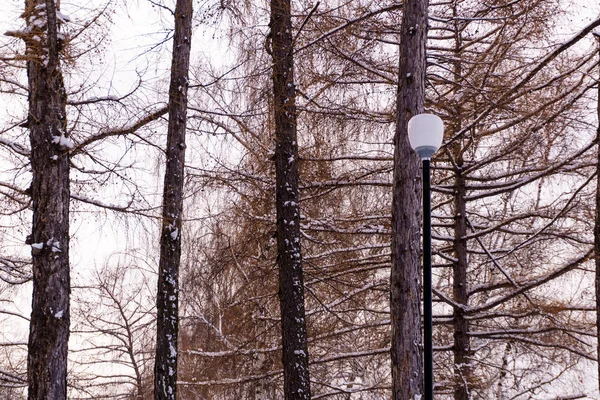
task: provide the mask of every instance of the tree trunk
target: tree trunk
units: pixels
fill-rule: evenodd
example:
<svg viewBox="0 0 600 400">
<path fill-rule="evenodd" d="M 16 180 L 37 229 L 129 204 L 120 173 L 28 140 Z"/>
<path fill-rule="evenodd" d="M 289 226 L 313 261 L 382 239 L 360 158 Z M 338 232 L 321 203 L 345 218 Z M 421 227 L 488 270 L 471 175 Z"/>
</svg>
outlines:
<svg viewBox="0 0 600 400">
<path fill-rule="evenodd" d="M 284 387 L 285 399 L 311 399 L 308 364 L 307 334 L 305 316 L 303 275 L 301 254 L 300 229 L 298 151 L 296 125 L 295 93 L 293 59 L 293 44 L 290 0 L 271 0 L 271 32 L 273 67 L 273 98 L 276 135 L 275 161 L 276 165 L 277 259 L 279 270 L 279 292 L 281 316 L 282 342 L 282 356 L 284 375 Z"/>
<path fill-rule="evenodd" d="M 462 172 L 464 166 L 463 151 L 463 144 L 459 141 L 452 146 L 451 151 L 456 162 L 454 206 L 454 253 L 456 261 L 453 266 L 453 292 L 454 300 L 457 304 L 467 306 L 468 302 L 468 253 L 466 237 L 468 232 L 467 225 L 466 182 Z M 469 400 L 469 385 L 471 378 L 470 340 L 468 335 L 469 325 L 462 307 L 453 307 L 453 328 L 454 384 L 454 400 Z M 452 5 L 454 38 L 454 94 L 456 98 L 460 98 L 460 94 L 463 89 L 461 85 L 463 71 L 461 50 L 463 46 L 462 33 L 462 22 L 459 17 L 457 1 Z M 463 104 L 458 101 L 454 104 L 451 126 L 453 133 L 460 131 L 464 113 Z"/>
<path fill-rule="evenodd" d="M 453 293 L 455 302 L 460 305 L 468 305 L 468 279 L 467 270 L 468 266 L 467 251 L 467 242 L 465 238 L 467 234 L 466 205 L 465 196 L 466 198 L 465 180 L 461 175 L 462 161 L 459 161 L 456 182 L 455 207 L 455 231 L 454 248 L 456 260 L 453 270 Z M 453 316 L 454 344 L 453 348 L 454 358 L 454 371 L 455 379 L 454 400 L 469 400 L 470 362 L 470 341 L 468 335 L 469 324 L 463 309 L 459 307 L 454 307 Z"/>
<path fill-rule="evenodd" d="M 413 399 L 423 392 L 423 367 L 420 296 L 421 277 L 420 258 L 420 228 L 421 210 L 420 195 L 421 189 L 419 159 L 409 145 L 407 127 L 409 119 L 413 116 L 423 112 L 425 72 L 426 66 L 425 52 L 427 32 L 427 0 L 404 1 L 400 53 L 399 76 L 399 89 L 397 101 L 397 123 L 394 141 L 394 180 L 392 214 L 392 261 L 390 302 L 392 339 L 391 350 L 392 372 L 392 399 L 400 400 Z"/>
<path fill-rule="evenodd" d="M 28 349 L 28 399 L 67 399 L 67 357 L 70 317 L 69 300 L 70 294 L 69 251 L 69 150 L 73 145 L 66 132 L 66 95 L 60 65 L 60 46 L 56 4 L 52 1 L 28 0 L 24 16 L 31 31 L 25 39 L 28 59 L 27 66 L 29 93 L 29 107 L 28 124 L 30 132 L 32 177 L 31 192 L 33 208 L 33 228 L 31 238 L 33 269 L 33 296 Z M 38 21 L 46 21 L 43 27 Z M 42 39 L 38 41 L 34 40 L 34 36 Z"/>
<path fill-rule="evenodd" d="M 597 364 L 598 372 L 598 378 L 599 390 L 600 388 L 600 72 L 599 74 L 599 81 L 597 105 L 597 122 L 598 124 L 596 140 L 597 149 L 597 183 L 596 194 L 595 215 L 594 238 L 595 274 L 596 311 L 597 345 L 597 356 L 599 360 Z M 600 58 L 600 35 L 595 35 L 598 45 L 598 54 Z"/>
<path fill-rule="evenodd" d="M 169 93 L 169 115 L 165 173 L 163 193 L 162 228 L 160 243 L 160 254 L 157 299 L 157 328 L 156 351 L 154 373 L 154 399 L 169 400 L 176 399 L 177 364 L 178 316 L 178 305 L 179 269 L 181 253 L 181 239 L 185 150 L 188 78 L 192 28 L 192 0 L 177 0 L 175 11 L 175 29 Z"/>
</svg>

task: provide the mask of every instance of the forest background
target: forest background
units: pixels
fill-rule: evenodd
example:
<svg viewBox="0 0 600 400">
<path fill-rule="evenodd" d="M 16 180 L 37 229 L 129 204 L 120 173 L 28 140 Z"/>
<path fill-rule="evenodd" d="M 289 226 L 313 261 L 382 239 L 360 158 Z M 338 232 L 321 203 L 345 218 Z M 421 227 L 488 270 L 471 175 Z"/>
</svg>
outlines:
<svg viewBox="0 0 600 400">
<path fill-rule="evenodd" d="M 491 2 L 455 0 L 430 2 L 425 108 L 445 119 L 445 145 L 433 160 L 435 379 L 438 398 L 517 399 L 599 398 L 598 385 L 594 234 L 597 186 L 598 46 L 591 32 L 599 23 L 600 6 L 586 2 L 519 0 Z M 60 11 L 70 19 L 62 26 L 68 40 L 62 66 L 67 94 L 67 131 L 71 140 L 71 327 L 68 380 L 70 398 L 147 398 L 152 391 L 155 330 L 155 306 L 170 70 L 173 3 L 143 0 L 81 4 L 61 1 Z M 300 185 L 301 228 L 312 398 L 375 399 L 390 398 L 390 257 L 393 151 L 398 85 L 409 76 L 398 77 L 398 44 L 403 33 L 401 1 L 293 1 Z M 275 177 L 268 3 L 259 1 L 231 2 L 196 1 L 188 96 L 187 143 L 181 286 L 178 390 L 180 398 L 279 398 L 282 388 L 275 234 Z M 22 398 L 26 388 L 27 342 L 31 309 L 31 247 L 24 242 L 31 231 L 29 136 L 26 126 L 28 88 L 21 39 L 7 34 L 0 39 L 0 197 L 0 353 L 0 398 Z M 23 1 L 4 0 L 2 31 L 22 29 Z"/>
</svg>

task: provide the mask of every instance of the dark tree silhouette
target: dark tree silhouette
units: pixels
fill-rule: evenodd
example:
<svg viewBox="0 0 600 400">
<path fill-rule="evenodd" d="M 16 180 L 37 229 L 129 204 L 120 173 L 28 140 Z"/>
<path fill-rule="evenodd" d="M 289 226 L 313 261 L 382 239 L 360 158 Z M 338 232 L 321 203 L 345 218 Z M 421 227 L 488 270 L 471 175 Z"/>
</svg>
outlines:
<svg viewBox="0 0 600 400">
<path fill-rule="evenodd" d="M 163 193 L 162 226 L 160 241 L 160 255 L 157 300 L 157 337 L 154 384 L 154 397 L 161 400 L 176 399 L 177 387 L 177 350 L 179 323 L 178 310 L 179 280 L 179 268 L 181 256 L 181 236 L 183 209 L 183 195 L 185 152 L 185 138 L 186 126 L 188 77 L 192 28 L 192 0 L 177 0 L 175 11 L 175 29 L 171 70 L 171 80 L 169 90 L 169 115 L 166 157 L 166 168 Z"/>
<path fill-rule="evenodd" d="M 295 98 L 293 44 L 290 0 L 271 0 L 270 38 L 272 46 L 271 53 L 273 61 L 273 97 L 276 138 L 275 161 L 276 167 L 277 261 L 279 268 L 279 292 L 281 316 L 282 348 L 282 356 L 284 375 L 284 391 L 286 399 L 310 399 L 310 389 L 304 297 L 304 287 L 301 252 L 300 230 L 299 186 L 298 153 Z"/>
</svg>

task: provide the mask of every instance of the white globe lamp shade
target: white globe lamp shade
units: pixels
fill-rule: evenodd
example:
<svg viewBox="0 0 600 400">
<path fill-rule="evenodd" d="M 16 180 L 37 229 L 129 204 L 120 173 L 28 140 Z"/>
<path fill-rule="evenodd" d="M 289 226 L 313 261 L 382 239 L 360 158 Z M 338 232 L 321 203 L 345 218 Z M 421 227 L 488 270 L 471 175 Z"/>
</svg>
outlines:
<svg viewBox="0 0 600 400">
<path fill-rule="evenodd" d="M 408 134 L 411 147 L 419 154 L 422 159 L 429 159 L 441 146 L 443 138 L 444 128 L 442 119 L 436 115 L 430 114 L 420 114 L 410 118 L 408 125 Z"/>
</svg>

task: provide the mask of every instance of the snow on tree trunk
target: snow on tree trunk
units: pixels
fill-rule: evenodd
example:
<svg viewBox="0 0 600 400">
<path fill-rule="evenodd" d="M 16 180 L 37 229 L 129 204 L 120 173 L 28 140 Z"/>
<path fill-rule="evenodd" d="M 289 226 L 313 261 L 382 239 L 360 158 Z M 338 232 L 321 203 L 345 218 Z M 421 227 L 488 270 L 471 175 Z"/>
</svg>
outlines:
<svg viewBox="0 0 600 400">
<path fill-rule="evenodd" d="M 177 379 L 178 305 L 178 284 L 181 249 L 182 207 L 184 172 L 188 77 L 192 28 L 192 0 L 177 0 L 175 11 L 175 29 L 169 93 L 169 115 L 166 160 L 166 168 L 163 193 L 162 229 L 160 241 L 160 255 L 157 300 L 157 329 L 154 386 L 154 398 L 163 400 L 176 398 L 177 388 L 176 383 Z"/>
<path fill-rule="evenodd" d="M 468 302 L 468 279 L 467 270 L 468 266 L 467 249 L 467 240 L 466 199 L 465 179 L 459 174 L 463 165 L 463 161 L 459 160 L 456 180 L 455 209 L 455 231 L 454 248 L 456 259 L 453 270 L 453 292 L 454 300 L 458 305 L 467 307 Z M 454 400 L 469 400 L 469 386 L 471 379 L 471 369 L 470 365 L 471 359 L 469 333 L 469 324 L 463 307 L 455 306 L 453 310 L 454 366 L 455 381 Z"/>
<path fill-rule="evenodd" d="M 282 344 L 282 356 L 284 375 L 284 391 L 286 399 L 310 399 L 307 340 L 304 299 L 304 288 L 300 239 L 300 229 L 298 152 L 296 124 L 295 91 L 293 61 L 293 44 L 290 0 L 271 0 L 271 8 L 270 37 L 272 42 L 274 111 L 276 138 L 275 160 L 276 166 L 277 258 L 279 270 L 279 292 L 281 316 Z"/>
<path fill-rule="evenodd" d="M 421 282 L 420 239 L 421 204 L 420 199 L 421 185 L 418 155 L 412 151 L 408 140 L 407 127 L 409 119 L 413 116 L 423 112 L 424 103 L 425 51 L 427 32 L 427 0 L 404 1 L 400 52 L 399 75 L 399 88 L 397 102 L 397 123 L 394 141 L 394 180 L 392 214 L 392 259 L 390 304 L 391 318 L 391 329 L 392 393 L 393 399 L 401 400 L 418 398 L 422 393 L 423 383 L 423 366 L 421 320 L 421 301 L 420 290 Z"/>
<path fill-rule="evenodd" d="M 452 266 L 453 297 L 455 302 L 458 306 L 453 306 L 453 332 L 454 382 L 454 400 L 468 400 L 472 376 L 472 355 L 470 350 L 469 323 L 464 310 L 468 306 L 469 296 L 468 289 L 469 285 L 468 266 L 468 248 L 466 239 L 468 231 L 467 214 L 467 200 L 466 179 L 463 175 L 465 164 L 463 152 L 463 144 L 459 141 L 451 146 L 452 157 L 456 160 L 456 169 L 454 173 L 455 186 L 454 203 L 454 237 L 453 246 L 455 261 Z M 463 74 L 463 65 L 461 57 L 461 51 L 463 44 L 461 23 L 456 20 L 451 24 L 454 31 L 454 42 L 453 53 L 454 57 L 453 68 L 454 79 L 453 92 L 457 98 L 461 96 L 462 87 L 459 83 Z M 457 102 L 449 128 L 453 132 L 460 132 L 465 111 L 462 103 Z M 458 19 L 457 3 L 453 3 L 452 8 L 452 15 Z"/>
<path fill-rule="evenodd" d="M 33 296 L 28 347 L 28 399 L 67 399 L 67 358 L 70 317 L 69 300 L 70 294 L 69 253 L 69 150 L 73 145 L 66 132 L 66 96 L 60 64 L 60 49 L 62 45 L 59 32 L 58 10 L 54 1 L 27 0 L 23 17 L 28 21 L 23 38 L 26 42 L 29 95 L 29 108 L 28 125 L 30 132 L 32 177 L 31 192 L 33 211 L 33 230 L 30 238 L 33 266 Z"/>
<path fill-rule="evenodd" d="M 597 185 L 596 189 L 595 214 L 594 239 L 595 273 L 596 316 L 597 344 L 597 356 L 599 360 L 597 364 L 598 372 L 598 378 L 599 390 L 600 388 L 600 148 L 597 150 L 596 181 Z M 599 85 L 597 96 L 597 122 L 596 145 L 600 146 L 600 87 Z M 595 35 L 598 45 L 598 55 L 600 58 L 600 34 Z M 599 73 L 599 80 L 600 78 L 600 71 Z"/>
</svg>

